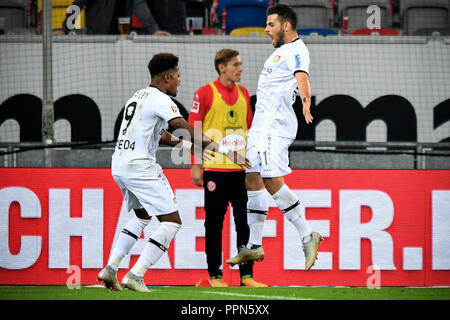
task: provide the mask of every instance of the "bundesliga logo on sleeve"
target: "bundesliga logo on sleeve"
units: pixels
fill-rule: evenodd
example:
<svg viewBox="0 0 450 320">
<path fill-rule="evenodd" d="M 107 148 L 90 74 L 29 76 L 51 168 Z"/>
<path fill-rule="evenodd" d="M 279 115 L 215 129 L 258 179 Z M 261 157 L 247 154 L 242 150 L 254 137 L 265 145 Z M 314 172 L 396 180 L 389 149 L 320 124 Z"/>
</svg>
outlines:
<svg viewBox="0 0 450 320">
<path fill-rule="evenodd" d="M 301 64 L 300 60 L 300 56 L 298 53 L 296 56 L 295 54 L 296 68 L 300 68 Z"/>
</svg>

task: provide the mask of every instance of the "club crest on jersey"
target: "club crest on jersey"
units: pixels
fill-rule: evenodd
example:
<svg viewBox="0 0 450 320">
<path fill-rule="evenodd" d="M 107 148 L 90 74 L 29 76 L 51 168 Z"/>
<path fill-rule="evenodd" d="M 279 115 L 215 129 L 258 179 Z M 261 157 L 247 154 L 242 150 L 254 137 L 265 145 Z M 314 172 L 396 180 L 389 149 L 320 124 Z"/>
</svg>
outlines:
<svg viewBox="0 0 450 320">
<path fill-rule="evenodd" d="M 178 107 L 173 105 L 172 104 L 171 108 L 174 113 L 178 113 L 179 111 Z"/>
<path fill-rule="evenodd" d="M 273 60 L 274 63 L 276 63 L 280 60 L 281 56 L 280 55 L 276 55 Z"/>
</svg>

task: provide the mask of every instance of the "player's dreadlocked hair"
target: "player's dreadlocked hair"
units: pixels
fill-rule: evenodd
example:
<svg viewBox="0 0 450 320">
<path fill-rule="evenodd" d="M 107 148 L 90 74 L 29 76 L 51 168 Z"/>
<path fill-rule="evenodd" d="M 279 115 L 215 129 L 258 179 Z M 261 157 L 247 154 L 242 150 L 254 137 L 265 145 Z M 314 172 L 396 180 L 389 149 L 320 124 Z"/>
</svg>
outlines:
<svg viewBox="0 0 450 320">
<path fill-rule="evenodd" d="M 282 23 L 287 21 L 291 24 L 293 29 L 296 29 L 297 25 L 297 16 L 295 12 L 292 8 L 286 5 L 279 4 L 272 7 L 268 8 L 267 13 L 267 15 L 277 14 L 279 19 Z"/>
<path fill-rule="evenodd" d="M 153 78 L 158 75 L 162 73 L 173 69 L 177 67 L 179 58 L 176 56 L 170 53 L 158 53 L 160 54 L 155 54 L 150 61 L 148 65 L 148 67 L 151 77 Z"/>
</svg>

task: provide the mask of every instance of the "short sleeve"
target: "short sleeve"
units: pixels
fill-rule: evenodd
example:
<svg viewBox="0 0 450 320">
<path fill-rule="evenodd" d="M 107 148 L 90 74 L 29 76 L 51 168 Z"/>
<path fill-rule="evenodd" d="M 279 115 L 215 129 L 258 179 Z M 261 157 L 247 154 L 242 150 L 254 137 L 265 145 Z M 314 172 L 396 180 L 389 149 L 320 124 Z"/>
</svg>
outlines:
<svg viewBox="0 0 450 320">
<path fill-rule="evenodd" d="M 168 122 L 171 120 L 182 116 L 176 104 L 167 96 L 163 97 L 162 97 L 158 106 L 154 111 L 157 115 L 165 121 Z"/>
<path fill-rule="evenodd" d="M 310 60 L 309 51 L 303 43 L 298 46 L 295 46 L 289 56 L 288 64 L 289 68 L 292 72 L 294 74 L 297 72 L 305 72 L 309 75 L 309 70 Z"/>
</svg>

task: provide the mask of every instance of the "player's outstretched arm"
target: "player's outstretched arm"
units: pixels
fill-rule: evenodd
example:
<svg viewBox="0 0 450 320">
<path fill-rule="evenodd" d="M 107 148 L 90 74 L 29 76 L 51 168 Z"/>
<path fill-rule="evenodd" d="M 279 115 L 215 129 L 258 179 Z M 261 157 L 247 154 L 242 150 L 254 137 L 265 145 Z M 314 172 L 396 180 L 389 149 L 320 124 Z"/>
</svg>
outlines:
<svg viewBox="0 0 450 320">
<path fill-rule="evenodd" d="M 204 148 L 209 146 L 208 150 L 209 149 L 224 154 L 229 159 L 243 168 L 251 168 L 250 161 L 235 151 L 232 151 L 218 144 L 202 133 L 194 132 L 194 129 L 184 118 L 179 118 L 171 119 L 170 123 L 174 128 L 179 129 L 181 128 L 187 130 L 191 138 L 193 154 L 198 157 L 199 154 L 201 154 Z M 200 151 L 196 149 L 200 149 Z M 177 142 L 180 143 L 180 141 Z"/>
<path fill-rule="evenodd" d="M 174 147 L 176 146 L 181 148 L 187 150 L 199 158 L 203 158 L 203 160 L 207 160 L 208 159 L 206 154 L 202 154 L 202 150 L 196 150 L 194 145 L 191 141 L 184 139 L 180 139 L 176 136 L 172 134 L 167 131 L 164 131 L 161 137 L 161 142 L 167 145 Z"/>
<path fill-rule="evenodd" d="M 296 72 L 295 75 L 297 82 L 298 87 L 300 96 L 302 103 L 303 113 L 305 120 L 307 124 L 312 123 L 313 119 L 313 118 L 310 111 L 311 103 L 311 88 L 309 80 L 309 75 L 305 72 Z"/>
</svg>

